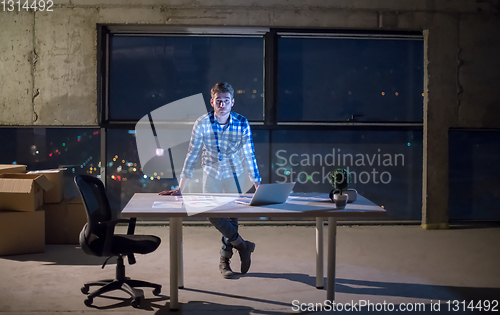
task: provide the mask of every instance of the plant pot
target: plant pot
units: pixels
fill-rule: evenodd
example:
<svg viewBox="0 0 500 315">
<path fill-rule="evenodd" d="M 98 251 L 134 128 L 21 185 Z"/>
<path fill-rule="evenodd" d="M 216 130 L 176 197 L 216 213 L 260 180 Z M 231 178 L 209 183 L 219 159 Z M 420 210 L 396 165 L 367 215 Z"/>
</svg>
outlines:
<svg viewBox="0 0 500 315">
<path fill-rule="evenodd" d="M 348 203 L 352 203 L 356 201 L 357 199 L 358 192 L 354 189 L 349 188 L 349 189 L 343 191 L 342 193 L 348 195 Z M 341 191 L 337 189 L 333 189 L 329 194 L 329 198 L 334 202 L 334 200 L 333 195 L 338 193 Z"/>
<path fill-rule="evenodd" d="M 347 203 L 348 199 L 348 195 L 345 193 L 341 195 L 337 193 L 333 195 L 335 204 L 337 209 L 344 209 Z"/>
</svg>

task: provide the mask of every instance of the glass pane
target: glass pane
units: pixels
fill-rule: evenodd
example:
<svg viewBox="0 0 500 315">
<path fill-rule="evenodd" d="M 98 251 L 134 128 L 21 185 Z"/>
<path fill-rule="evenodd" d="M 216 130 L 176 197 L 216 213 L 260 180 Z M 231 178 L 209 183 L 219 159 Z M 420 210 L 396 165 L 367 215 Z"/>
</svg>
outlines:
<svg viewBox="0 0 500 315">
<path fill-rule="evenodd" d="M 244 115 L 248 120 L 263 121 L 263 38 L 255 37 L 221 37 L 171 36 L 112 36 L 111 40 L 110 65 L 109 118 L 114 121 L 136 121 L 153 110 L 167 104 L 202 92 L 208 110 L 212 110 L 210 103 L 210 90 L 215 83 L 225 81 L 231 84 L 235 90 L 235 100 L 234 111 Z"/>
<path fill-rule="evenodd" d="M 407 39 L 357 39 L 335 38 L 278 38 L 278 104 L 277 115 L 279 121 L 346 121 L 355 114 L 358 121 L 377 122 L 423 122 L 423 40 Z"/>
<path fill-rule="evenodd" d="M 106 137 L 107 147 L 107 163 L 106 167 L 107 175 L 106 179 L 108 196 L 113 210 L 119 212 L 123 209 L 134 193 L 138 192 L 145 193 L 156 193 L 166 189 L 173 189 L 178 185 L 177 180 L 172 178 L 170 174 L 166 177 L 162 173 L 168 170 L 153 170 L 151 176 L 145 175 L 142 171 L 136 144 L 135 130 L 121 129 L 112 129 L 107 131 Z M 176 164 L 174 169 L 179 170 Z"/>
<path fill-rule="evenodd" d="M 500 171 L 500 131 L 486 131 L 452 130 L 449 134 L 449 211 L 451 220 L 500 220 Z"/>
<path fill-rule="evenodd" d="M 283 130 L 273 132 L 272 137 L 273 141 L 271 151 L 273 152 L 271 182 L 296 182 L 294 193 L 318 193 L 327 194 L 333 189 L 328 180 L 328 173 L 337 168 L 346 168 L 352 175 L 352 187 L 362 195 L 380 206 L 384 206 L 388 213 L 382 220 L 421 220 L 422 188 L 422 131 L 362 131 L 356 130 L 328 131 L 311 131 Z"/>
<path fill-rule="evenodd" d="M 0 153 L 0 164 L 18 164 L 27 165 L 27 171 L 61 168 L 67 169 L 64 173 L 64 198 L 70 198 L 79 195 L 73 180 L 74 175 L 84 174 L 97 176 L 100 172 L 100 129 L 94 128 L 0 128 L 0 142 L 5 147 Z"/>
<path fill-rule="evenodd" d="M 252 131 L 253 138 L 256 158 L 259 170 L 260 175 L 262 179 L 262 183 L 270 183 L 270 172 L 271 168 L 270 161 L 270 146 L 269 139 L 270 131 L 266 130 L 259 129 L 253 128 Z"/>
<path fill-rule="evenodd" d="M 156 193 L 163 190 L 176 188 L 178 184 L 177 179 L 182 170 L 188 147 L 188 141 L 171 148 L 172 160 L 169 153 L 165 153 L 165 163 L 160 163 L 148 169 L 147 176 L 143 171 L 137 150 L 135 130 L 117 129 L 107 130 L 107 191 L 113 211 L 120 212 L 135 193 Z M 264 182 L 269 181 L 269 131 L 253 130 L 254 143 L 259 170 Z M 185 191 L 191 193 L 202 192 L 202 177 L 194 176 L 189 182 Z M 196 169 L 201 169 L 201 159 L 199 157 Z M 206 220 L 203 218 L 194 218 L 188 217 L 187 220 Z M 167 127 L 163 127 L 162 132 L 168 132 Z M 190 131 L 192 126 L 185 127 Z M 171 166 L 173 162 L 173 173 Z"/>
</svg>

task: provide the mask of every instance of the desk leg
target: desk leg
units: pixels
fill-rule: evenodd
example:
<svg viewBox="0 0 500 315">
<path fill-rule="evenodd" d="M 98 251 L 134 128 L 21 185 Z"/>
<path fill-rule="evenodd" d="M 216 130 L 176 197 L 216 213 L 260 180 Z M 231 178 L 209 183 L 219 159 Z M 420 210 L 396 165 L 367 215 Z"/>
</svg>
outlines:
<svg viewBox="0 0 500 315">
<path fill-rule="evenodd" d="M 323 228 L 324 218 L 318 216 L 316 219 L 316 289 L 324 289 L 324 273 L 323 275 L 324 269 L 323 265 L 324 257 L 324 249 L 323 232 Z"/>
<path fill-rule="evenodd" d="M 170 283 L 170 310 L 178 310 L 178 294 L 179 264 L 178 266 L 179 260 L 178 256 L 179 252 L 179 238 L 178 240 L 179 232 L 179 222 L 183 222 L 181 218 L 170 217 L 170 222 Z"/>
<path fill-rule="evenodd" d="M 335 279 L 336 257 L 336 235 L 337 219 L 334 217 L 329 217 L 328 226 L 328 249 L 327 284 L 327 300 L 334 301 L 335 293 Z"/>
<path fill-rule="evenodd" d="M 177 229 L 178 235 L 178 245 L 179 243 L 178 250 L 178 288 L 183 290 L 184 286 L 184 279 L 183 274 L 184 276 L 183 269 L 183 235 L 182 218 L 179 218 L 178 227 L 178 231 Z"/>
</svg>

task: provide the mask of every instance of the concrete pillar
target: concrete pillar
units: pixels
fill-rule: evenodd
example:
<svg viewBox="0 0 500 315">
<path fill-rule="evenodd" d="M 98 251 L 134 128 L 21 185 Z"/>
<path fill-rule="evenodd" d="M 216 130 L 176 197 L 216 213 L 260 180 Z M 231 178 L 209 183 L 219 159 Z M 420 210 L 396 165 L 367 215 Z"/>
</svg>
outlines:
<svg viewBox="0 0 500 315">
<path fill-rule="evenodd" d="M 458 67 L 457 63 L 458 49 L 458 19 L 451 15 L 436 13 L 431 17 L 431 27 L 424 31 L 424 107 L 423 154 L 423 184 L 422 227 L 426 229 L 448 229 L 448 181 L 448 153 L 448 128 L 457 121 L 457 104 L 458 100 L 457 93 Z"/>
</svg>

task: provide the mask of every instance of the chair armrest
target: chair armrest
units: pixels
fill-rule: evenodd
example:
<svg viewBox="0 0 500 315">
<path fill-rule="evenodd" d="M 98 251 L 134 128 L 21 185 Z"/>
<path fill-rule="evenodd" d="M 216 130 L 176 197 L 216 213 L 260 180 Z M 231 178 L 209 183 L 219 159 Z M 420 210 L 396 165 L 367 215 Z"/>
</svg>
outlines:
<svg viewBox="0 0 500 315">
<path fill-rule="evenodd" d="M 117 225 L 115 224 L 122 223 L 130 223 L 130 220 L 132 219 L 115 219 L 117 220 L 103 221 L 99 222 L 99 224 L 103 224 L 109 227 L 113 227 Z"/>
<path fill-rule="evenodd" d="M 103 224 L 107 226 L 105 239 L 103 251 L 104 255 L 110 255 L 111 253 L 112 240 L 114 233 L 115 226 L 119 223 L 129 223 L 127 233 L 129 235 L 133 235 L 135 231 L 136 218 L 133 218 L 129 219 L 119 219 L 107 221 L 102 221 L 98 223 Z"/>
<path fill-rule="evenodd" d="M 128 219 L 119 219 L 107 221 L 103 221 L 99 223 L 102 224 L 103 224 L 107 226 L 107 227 L 111 227 L 114 229 L 115 225 L 119 223 L 128 223 L 128 227 L 127 234 L 129 235 L 133 235 L 135 232 L 136 218 L 132 218 Z"/>
<path fill-rule="evenodd" d="M 127 235 L 134 235 L 135 231 L 136 222 L 136 218 L 130 218 L 129 227 L 128 225 Z"/>
<path fill-rule="evenodd" d="M 128 219 L 118 219 L 109 221 L 101 222 L 109 226 L 111 224 L 115 225 L 119 223 L 128 223 L 127 235 L 134 235 L 135 231 L 136 222 L 136 218 L 132 218 Z"/>
</svg>

